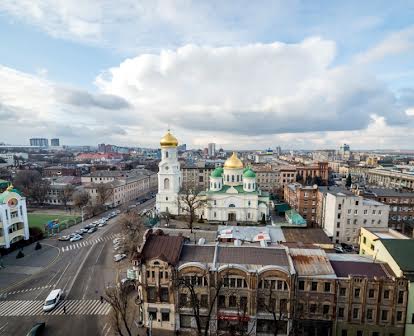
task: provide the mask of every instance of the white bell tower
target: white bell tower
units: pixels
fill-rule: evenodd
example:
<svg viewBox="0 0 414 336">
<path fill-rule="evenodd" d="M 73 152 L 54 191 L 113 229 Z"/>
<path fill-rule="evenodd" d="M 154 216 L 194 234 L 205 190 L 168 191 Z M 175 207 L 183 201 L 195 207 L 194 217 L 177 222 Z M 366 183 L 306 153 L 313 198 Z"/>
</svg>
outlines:
<svg viewBox="0 0 414 336">
<path fill-rule="evenodd" d="M 168 212 L 175 215 L 179 214 L 178 203 L 178 193 L 179 193 L 182 181 L 180 166 L 177 156 L 177 150 L 178 142 L 176 138 L 168 131 L 160 141 L 161 149 L 161 160 L 159 164 L 158 181 L 158 191 L 156 199 L 156 208 L 158 212 Z"/>
</svg>

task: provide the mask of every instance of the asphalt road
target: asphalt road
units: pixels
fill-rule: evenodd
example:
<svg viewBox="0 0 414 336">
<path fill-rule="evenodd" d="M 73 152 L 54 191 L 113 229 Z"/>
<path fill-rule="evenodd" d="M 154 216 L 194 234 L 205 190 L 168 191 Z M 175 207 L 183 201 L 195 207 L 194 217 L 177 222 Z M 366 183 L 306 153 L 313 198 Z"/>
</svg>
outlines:
<svg viewBox="0 0 414 336">
<path fill-rule="evenodd" d="M 33 276 L 22 284 L 9 290 L 5 299 L 0 300 L 0 336 L 11 335 L 15 336 L 26 335 L 35 322 L 46 322 L 46 329 L 43 334 L 56 336 L 65 335 L 94 335 L 111 336 L 113 333 L 108 322 L 109 304 L 100 302 L 100 296 L 107 285 L 115 284 L 122 269 L 128 268 L 128 261 L 125 260 L 117 263 L 112 260 L 114 254 L 112 240 L 121 232 L 116 217 L 110 220 L 107 225 L 92 234 L 84 234 L 85 238 L 77 242 L 62 242 L 55 239 L 47 239 L 43 241 L 59 249 L 59 256 L 53 265 Z M 43 313 L 42 309 L 43 303 L 50 291 L 55 288 L 62 288 L 65 293 L 65 298 L 51 313 Z M 152 199 L 136 207 L 138 210 L 153 207 L 156 199 Z M 66 234 L 74 231 L 97 218 L 93 218 L 67 230 L 61 234 Z M 104 214 L 97 217 L 102 218 Z"/>
</svg>

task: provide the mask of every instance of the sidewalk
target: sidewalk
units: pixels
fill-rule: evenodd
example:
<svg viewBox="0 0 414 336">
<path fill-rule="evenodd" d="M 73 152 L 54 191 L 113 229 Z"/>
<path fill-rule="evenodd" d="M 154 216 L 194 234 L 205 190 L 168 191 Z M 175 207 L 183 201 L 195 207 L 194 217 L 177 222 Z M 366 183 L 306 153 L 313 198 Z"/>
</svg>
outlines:
<svg viewBox="0 0 414 336">
<path fill-rule="evenodd" d="M 23 251 L 24 257 L 16 260 L 16 256 L 19 250 L 14 251 L 3 257 L 2 260 L 4 268 L 0 268 L 0 291 L 1 291 L 24 280 L 34 274 L 42 270 L 55 260 L 55 259 L 60 253 L 58 249 L 52 246 L 46 245 L 45 241 L 40 241 L 42 248 L 39 250 L 35 250 L 36 242 L 24 247 Z"/>
</svg>

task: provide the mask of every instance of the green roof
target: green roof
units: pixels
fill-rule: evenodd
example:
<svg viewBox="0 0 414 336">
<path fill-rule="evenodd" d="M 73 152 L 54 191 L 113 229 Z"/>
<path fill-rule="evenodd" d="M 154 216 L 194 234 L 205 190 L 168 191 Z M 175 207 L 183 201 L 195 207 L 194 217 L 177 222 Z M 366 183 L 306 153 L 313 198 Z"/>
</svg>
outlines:
<svg viewBox="0 0 414 336">
<path fill-rule="evenodd" d="M 244 171 L 243 176 L 247 178 L 255 178 L 256 176 L 255 172 L 249 168 L 248 169 Z"/>
<path fill-rule="evenodd" d="M 306 225 L 306 221 L 296 210 L 292 209 L 291 210 L 287 210 L 285 213 L 285 216 L 290 220 L 292 224 L 301 225 Z"/>
<path fill-rule="evenodd" d="M 226 193 L 229 188 L 231 188 L 231 186 L 225 185 L 223 185 L 221 189 L 222 190 L 217 191 L 213 191 L 209 190 L 208 193 Z M 249 192 L 244 190 L 242 185 L 238 185 L 240 186 L 234 186 L 234 187 L 238 192 L 239 193 L 244 193 L 253 194 L 258 192 L 254 191 Z"/>
<path fill-rule="evenodd" d="M 211 174 L 211 177 L 215 178 L 222 177 L 222 168 L 220 171 L 220 168 L 216 168 Z"/>
<path fill-rule="evenodd" d="M 413 256 L 414 252 L 414 240 L 410 239 L 381 239 L 381 241 L 390 254 L 401 269 L 403 271 L 411 272 L 414 271 L 414 260 Z"/>
</svg>

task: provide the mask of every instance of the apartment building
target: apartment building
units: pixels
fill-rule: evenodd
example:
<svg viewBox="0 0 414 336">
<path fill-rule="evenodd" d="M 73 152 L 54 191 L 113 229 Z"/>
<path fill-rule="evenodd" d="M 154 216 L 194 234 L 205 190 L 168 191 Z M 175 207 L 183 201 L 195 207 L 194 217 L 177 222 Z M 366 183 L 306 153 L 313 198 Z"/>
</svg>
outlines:
<svg viewBox="0 0 414 336">
<path fill-rule="evenodd" d="M 18 190 L 14 189 L 12 185 L 9 185 L 7 189 L 0 194 L 0 248 L 8 248 L 13 244 L 21 240 L 29 240 L 29 227 L 27 215 L 26 201 L 24 197 L 21 196 Z"/>
<path fill-rule="evenodd" d="M 318 248 L 287 247 L 275 244 L 220 242 L 203 244 L 188 243 L 182 235 L 170 236 L 159 230 L 145 232 L 143 243 L 134 258 L 134 268 L 138 276 L 138 296 L 140 300 L 138 321 L 155 329 L 189 332 L 197 330 L 197 318 L 202 329 L 208 326 L 212 335 L 242 331 L 246 334 L 265 336 L 273 335 L 275 324 L 279 335 L 304 335 L 377 336 L 404 336 L 408 299 L 408 280 L 396 274 L 386 262 L 354 254 L 340 255 L 328 253 Z M 199 309 L 194 313 L 194 302 Z"/>
<path fill-rule="evenodd" d="M 209 177 L 212 172 L 215 168 L 215 165 L 211 164 L 212 165 L 207 165 L 204 163 L 197 165 L 185 165 L 181 166 L 182 177 L 184 186 L 192 186 L 200 190 L 207 190 L 209 187 Z"/>
<path fill-rule="evenodd" d="M 359 240 L 360 252 L 361 255 L 367 255 L 371 257 L 375 258 L 377 253 L 382 239 L 397 239 L 404 240 L 409 238 L 401 233 L 390 228 L 372 228 L 368 227 L 366 228 L 361 228 Z"/>
<path fill-rule="evenodd" d="M 269 192 L 273 192 L 280 188 L 280 173 L 278 169 L 274 166 L 270 164 L 253 164 L 252 167 L 256 174 L 256 181 L 258 186 L 261 190 Z"/>
<path fill-rule="evenodd" d="M 321 210 L 324 212 L 322 226 L 335 243 L 345 243 L 357 246 L 359 239 L 359 230 L 363 227 L 388 227 L 389 206 L 378 202 L 374 200 L 368 199 L 355 195 L 351 192 L 345 189 L 326 189 L 325 203 Z"/>
<path fill-rule="evenodd" d="M 296 167 L 294 166 L 284 166 L 279 168 L 279 184 L 281 188 L 284 188 L 285 185 L 290 184 L 296 182 Z"/>
<path fill-rule="evenodd" d="M 329 167 L 328 162 L 318 162 L 305 166 L 296 166 L 296 173 L 300 180 L 304 182 L 309 181 L 316 180 L 322 185 L 327 185 L 329 177 Z"/>
<path fill-rule="evenodd" d="M 367 171 L 367 182 L 371 185 L 375 185 L 381 187 L 388 188 L 414 190 L 414 174 L 411 172 L 405 172 L 398 170 L 394 168 L 381 168 L 372 169 Z"/>
<path fill-rule="evenodd" d="M 317 222 L 318 196 L 318 186 L 304 186 L 299 183 L 292 183 L 284 186 L 284 200 L 304 218 L 310 226 L 315 226 Z"/>
<path fill-rule="evenodd" d="M 414 224 L 414 192 L 404 192 L 396 189 L 374 188 L 370 187 L 363 190 L 355 190 L 356 194 L 364 196 L 366 198 L 372 199 L 390 206 L 388 225 L 391 228 L 401 231 L 406 234 L 412 236 Z"/>
</svg>

